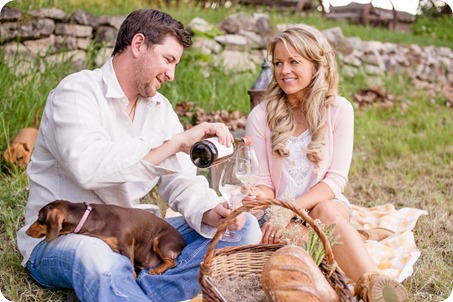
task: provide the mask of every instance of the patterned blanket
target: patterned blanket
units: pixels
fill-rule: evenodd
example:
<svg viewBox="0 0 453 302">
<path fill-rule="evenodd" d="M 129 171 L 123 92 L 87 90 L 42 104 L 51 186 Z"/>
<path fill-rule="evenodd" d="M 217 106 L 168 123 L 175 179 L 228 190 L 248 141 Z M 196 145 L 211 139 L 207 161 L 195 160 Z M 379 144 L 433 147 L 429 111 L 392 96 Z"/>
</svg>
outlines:
<svg viewBox="0 0 453 302">
<path fill-rule="evenodd" d="M 373 259 L 377 264 L 380 272 L 393 278 L 401 282 L 413 274 L 413 265 L 420 256 L 420 252 L 417 248 L 412 230 L 415 226 L 417 221 L 420 216 L 429 214 L 426 211 L 414 208 L 403 208 L 398 210 L 391 204 L 386 204 L 368 208 L 352 205 L 351 212 L 351 222 L 356 228 L 365 230 L 380 227 L 386 228 L 395 232 L 395 234 L 379 242 L 370 240 L 366 241 L 366 247 Z"/>
</svg>

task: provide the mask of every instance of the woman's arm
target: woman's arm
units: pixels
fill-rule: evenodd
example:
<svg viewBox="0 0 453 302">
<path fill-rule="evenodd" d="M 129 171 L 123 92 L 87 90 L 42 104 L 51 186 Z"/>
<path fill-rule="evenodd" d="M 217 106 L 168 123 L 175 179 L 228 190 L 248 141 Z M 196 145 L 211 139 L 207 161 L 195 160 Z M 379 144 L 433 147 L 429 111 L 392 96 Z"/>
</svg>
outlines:
<svg viewBox="0 0 453 302">
<path fill-rule="evenodd" d="M 333 199 L 335 196 L 331 188 L 325 183 L 321 182 L 315 185 L 311 188 L 305 193 L 297 198 L 296 198 L 295 202 L 298 209 L 302 209 L 309 210 L 313 208 L 316 204 L 322 201 Z"/>
<path fill-rule="evenodd" d="M 339 196 L 344 190 L 348 179 L 348 175 L 352 159 L 353 147 L 354 125 L 354 113 L 352 104 L 344 98 L 338 97 L 333 109 L 331 109 L 330 126 L 330 132 L 331 140 L 328 141 L 330 153 L 330 155 L 326 154 L 325 156 L 329 156 L 327 172 L 321 181 L 329 186 L 335 196 Z"/>
</svg>

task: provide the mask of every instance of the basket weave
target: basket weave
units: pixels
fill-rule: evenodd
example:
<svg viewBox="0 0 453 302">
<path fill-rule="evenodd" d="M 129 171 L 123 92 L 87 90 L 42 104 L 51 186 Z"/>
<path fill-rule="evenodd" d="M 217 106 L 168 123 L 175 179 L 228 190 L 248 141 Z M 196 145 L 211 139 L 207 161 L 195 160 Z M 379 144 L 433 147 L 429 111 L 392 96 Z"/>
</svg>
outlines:
<svg viewBox="0 0 453 302">
<path fill-rule="evenodd" d="M 231 213 L 219 227 L 211 242 L 203 261 L 200 265 L 199 281 L 202 292 L 203 301 L 210 302 L 228 302 L 222 295 L 216 286 L 216 281 L 219 277 L 228 276 L 233 277 L 256 276 L 261 279 L 261 274 L 264 264 L 272 255 L 276 251 L 285 245 L 281 244 L 253 244 L 234 247 L 228 247 L 215 250 L 215 247 L 226 229 L 233 219 L 243 212 L 255 208 L 273 205 L 280 206 L 291 210 L 307 222 L 314 230 L 323 244 L 325 251 L 325 255 L 323 260 L 319 267 L 325 278 L 336 292 L 340 301 L 353 301 L 352 295 L 346 283 L 344 278 L 337 268 L 334 259 L 331 246 L 325 234 L 305 211 L 301 211 L 294 207 L 292 204 L 274 199 L 267 199 L 258 201 L 242 206 Z M 241 297 L 237 297 L 237 301 L 241 301 Z"/>
</svg>

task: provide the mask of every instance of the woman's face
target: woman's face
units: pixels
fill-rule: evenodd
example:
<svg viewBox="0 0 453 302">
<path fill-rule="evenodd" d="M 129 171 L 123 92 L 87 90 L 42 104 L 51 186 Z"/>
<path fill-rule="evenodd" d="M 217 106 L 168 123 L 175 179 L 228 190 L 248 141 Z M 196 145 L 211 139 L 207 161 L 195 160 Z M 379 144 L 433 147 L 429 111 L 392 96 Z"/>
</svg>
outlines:
<svg viewBox="0 0 453 302">
<path fill-rule="evenodd" d="M 305 95 L 308 87 L 314 74 L 314 64 L 310 61 L 298 54 L 296 50 L 290 45 L 285 46 L 282 41 L 278 41 L 274 49 L 273 60 L 275 78 L 278 84 L 287 95 L 289 99 L 294 99 L 301 100 Z"/>
</svg>

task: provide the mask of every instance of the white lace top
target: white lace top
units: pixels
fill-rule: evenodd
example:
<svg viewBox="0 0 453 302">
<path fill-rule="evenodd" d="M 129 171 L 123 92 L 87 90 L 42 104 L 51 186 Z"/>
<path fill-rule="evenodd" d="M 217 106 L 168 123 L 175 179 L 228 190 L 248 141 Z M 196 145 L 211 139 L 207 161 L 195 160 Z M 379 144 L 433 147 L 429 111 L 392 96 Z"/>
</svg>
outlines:
<svg viewBox="0 0 453 302">
<path fill-rule="evenodd" d="M 306 153 L 306 149 L 311 139 L 311 135 L 308 129 L 297 137 L 292 137 L 288 140 L 287 145 L 290 155 L 284 162 L 282 177 L 287 180 L 281 182 L 282 186 L 281 195 L 276 198 L 288 201 L 292 201 L 297 197 L 303 194 L 312 186 L 316 183 L 317 175 L 312 171 L 313 165 L 307 158 Z"/>
</svg>

